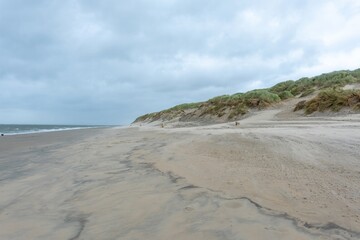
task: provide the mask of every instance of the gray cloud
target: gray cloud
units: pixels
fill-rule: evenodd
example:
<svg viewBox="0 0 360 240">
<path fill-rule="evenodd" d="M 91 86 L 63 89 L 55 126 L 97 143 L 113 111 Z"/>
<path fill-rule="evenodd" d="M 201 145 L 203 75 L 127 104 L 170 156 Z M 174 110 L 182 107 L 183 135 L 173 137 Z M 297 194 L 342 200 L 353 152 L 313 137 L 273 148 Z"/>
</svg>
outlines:
<svg viewBox="0 0 360 240">
<path fill-rule="evenodd" d="M 180 103 L 205 100 L 216 95 L 231 93 L 269 86 L 280 81 L 318 74 L 332 70 L 357 68 L 360 61 L 360 5 L 357 0 L 332 1 L 287 1 L 283 0 L 265 1 L 237 1 L 229 0 L 224 2 L 204 0 L 192 1 L 188 0 L 122 1 L 109 0 L 105 1 L 84 0 L 46 1 L 0 0 L 0 101 L 1 123 L 82 123 L 95 124 L 128 123 L 138 115 L 148 112 L 155 111 Z"/>
</svg>

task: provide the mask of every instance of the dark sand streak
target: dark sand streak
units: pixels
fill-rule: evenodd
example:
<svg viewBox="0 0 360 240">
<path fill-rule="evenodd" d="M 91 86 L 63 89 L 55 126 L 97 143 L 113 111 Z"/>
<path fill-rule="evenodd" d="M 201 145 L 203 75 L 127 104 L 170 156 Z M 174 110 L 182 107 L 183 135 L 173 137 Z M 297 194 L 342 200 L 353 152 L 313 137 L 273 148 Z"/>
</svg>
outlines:
<svg viewBox="0 0 360 240">
<path fill-rule="evenodd" d="M 258 203 L 247 197 L 230 198 L 224 197 L 220 195 L 221 191 L 215 191 L 211 189 L 190 184 L 177 189 L 180 191 L 195 189 L 201 189 L 212 192 L 217 194 L 216 197 L 223 200 L 237 200 L 241 201 L 243 200 L 247 201 L 256 207 L 262 214 L 273 217 L 280 218 L 286 220 L 291 221 L 294 227 L 300 231 L 318 237 L 324 235 L 310 230 L 318 230 L 327 234 L 332 235 L 332 234 L 339 235 L 346 238 L 351 237 L 351 238 L 355 237 L 360 238 L 360 232 L 353 231 L 340 226 L 334 223 L 329 222 L 327 223 L 321 223 L 313 224 L 305 222 L 293 217 L 286 213 L 279 213 L 272 209 L 263 206 Z M 157 172 L 160 172 L 162 176 L 167 176 L 171 183 L 177 183 L 178 178 L 187 181 L 182 177 L 177 176 L 171 172 L 163 172 L 157 168 L 155 164 L 151 164 L 141 163 L 141 164 L 146 166 Z M 134 148 L 129 155 L 130 160 L 136 150 L 141 150 L 138 148 Z M 210 196 L 205 196 L 208 198 Z"/>
<path fill-rule="evenodd" d="M 78 229 L 73 237 L 69 238 L 69 240 L 75 240 L 79 238 L 85 227 L 87 220 L 87 218 L 91 215 L 81 215 L 81 214 L 77 216 L 69 216 L 65 219 L 65 223 L 74 223 L 74 222 L 79 224 Z"/>
</svg>

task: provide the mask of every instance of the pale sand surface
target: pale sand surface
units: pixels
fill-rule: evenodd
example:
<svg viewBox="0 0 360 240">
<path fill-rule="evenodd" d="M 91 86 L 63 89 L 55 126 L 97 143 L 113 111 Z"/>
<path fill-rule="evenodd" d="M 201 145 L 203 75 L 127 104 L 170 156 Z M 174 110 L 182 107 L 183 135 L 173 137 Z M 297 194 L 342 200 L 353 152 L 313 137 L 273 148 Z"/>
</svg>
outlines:
<svg viewBox="0 0 360 240">
<path fill-rule="evenodd" d="M 275 109 L 258 113 L 250 118 L 240 121 L 240 127 L 231 123 L 191 128 L 176 128 L 138 127 L 103 129 L 91 129 L 27 135 L 7 136 L 0 138 L 0 239 L 360 239 L 360 115 L 329 118 L 291 118 L 291 113 L 285 113 Z"/>
</svg>

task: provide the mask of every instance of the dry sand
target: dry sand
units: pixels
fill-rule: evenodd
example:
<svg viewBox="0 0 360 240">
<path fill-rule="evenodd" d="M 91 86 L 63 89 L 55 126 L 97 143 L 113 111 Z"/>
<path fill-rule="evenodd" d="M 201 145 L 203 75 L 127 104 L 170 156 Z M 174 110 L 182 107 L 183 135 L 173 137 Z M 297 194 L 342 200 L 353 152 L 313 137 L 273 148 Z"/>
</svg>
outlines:
<svg viewBox="0 0 360 240">
<path fill-rule="evenodd" d="M 26 135 L 0 137 L 0 239 L 205 239 L 360 239 L 360 115 L 328 118 L 303 118 L 275 109 L 262 112 L 240 122 L 240 127 L 231 123 L 191 128 L 160 128 L 148 126 L 106 129 L 93 129 Z"/>
</svg>

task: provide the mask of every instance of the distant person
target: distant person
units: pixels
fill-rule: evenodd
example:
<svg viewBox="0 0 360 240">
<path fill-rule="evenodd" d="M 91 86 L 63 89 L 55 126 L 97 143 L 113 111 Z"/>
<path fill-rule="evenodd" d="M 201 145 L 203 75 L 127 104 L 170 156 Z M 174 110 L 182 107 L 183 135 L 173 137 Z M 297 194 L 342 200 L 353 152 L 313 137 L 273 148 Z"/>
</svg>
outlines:
<svg viewBox="0 0 360 240">
<path fill-rule="evenodd" d="M 1 136 L 4 136 L 4 134 L 1 134 Z"/>
</svg>

